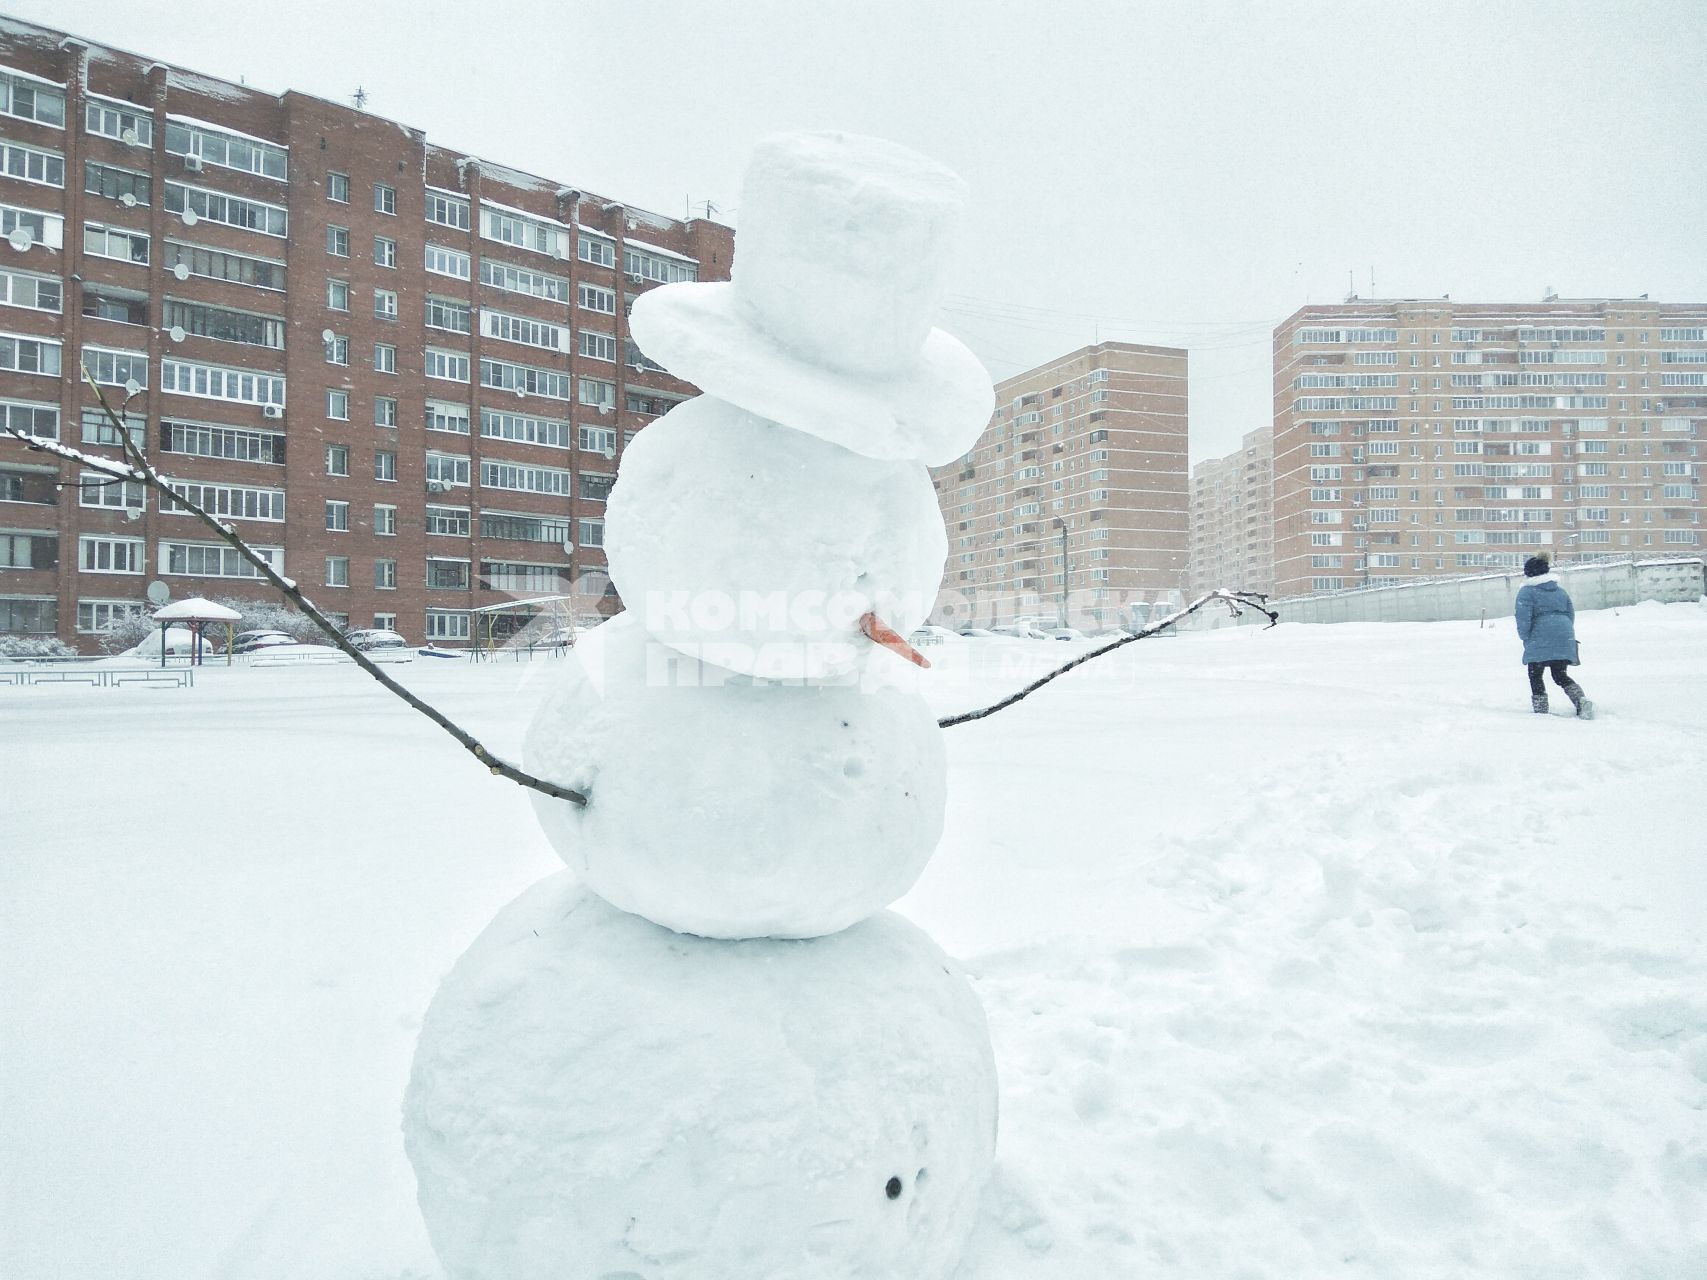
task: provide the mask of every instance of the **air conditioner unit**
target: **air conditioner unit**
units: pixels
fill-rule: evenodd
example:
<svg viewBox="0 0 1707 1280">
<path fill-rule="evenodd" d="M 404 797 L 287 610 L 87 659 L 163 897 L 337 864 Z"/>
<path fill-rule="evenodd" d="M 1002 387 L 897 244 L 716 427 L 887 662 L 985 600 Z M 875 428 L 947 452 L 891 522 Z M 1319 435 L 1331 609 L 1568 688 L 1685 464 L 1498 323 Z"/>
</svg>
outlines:
<svg viewBox="0 0 1707 1280">
<path fill-rule="evenodd" d="M 191 153 L 184 155 L 183 162 L 185 169 L 192 172 L 200 172 L 203 168 L 203 159 L 198 155 Z"/>
<path fill-rule="evenodd" d="M 645 283 L 645 277 L 639 274 L 631 273 L 626 276 L 629 283 L 634 284 L 641 284 Z"/>
<path fill-rule="evenodd" d="M 270 419 L 281 419 L 284 415 L 284 411 L 281 406 L 274 404 L 268 404 L 263 406 L 263 416 Z"/>
</svg>

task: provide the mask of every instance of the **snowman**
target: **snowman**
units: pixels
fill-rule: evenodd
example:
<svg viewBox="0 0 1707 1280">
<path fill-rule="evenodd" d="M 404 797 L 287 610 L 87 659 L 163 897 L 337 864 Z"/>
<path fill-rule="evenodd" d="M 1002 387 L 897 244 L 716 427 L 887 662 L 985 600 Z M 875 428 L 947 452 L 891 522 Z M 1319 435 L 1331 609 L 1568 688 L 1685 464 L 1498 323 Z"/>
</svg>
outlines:
<svg viewBox="0 0 1707 1280">
<path fill-rule="evenodd" d="M 959 457 L 985 427 L 994 399 L 988 376 L 966 348 L 932 326 L 963 185 L 939 164 L 890 143 L 843 134 L 784 134 L 759 144 L 744 182 L 739 254 L 730 283 L 669 285 L 636 301 L 631 328 L 643 350 L 706 392 L 655 422 L 627 449 L 606 516 L 609 570 L 629 609 L 585 638 L 528 732 L 527 768 L 590 797 L 584 808 L 536 794 L 540 824 L 570 869 L 527 890 L 487 927 L 441 985 L 424 1020 L 405 1106 L 405 1137 L 429 1234 L 448 1273 L 460 1280 L 693 1280 L 846 1277 L 940 1280 L 955 1269 L 995 1155 L 996 1081 L 985 1017 L 963 974 L 923 932 L 885 908 L 914 884 L 942 833 L 946 764 L 938 726 L 900 659 L 925 664 L 902 637 L 929 614 L 945 563 L 946 538 L 926 467 Z"/>
</svg>

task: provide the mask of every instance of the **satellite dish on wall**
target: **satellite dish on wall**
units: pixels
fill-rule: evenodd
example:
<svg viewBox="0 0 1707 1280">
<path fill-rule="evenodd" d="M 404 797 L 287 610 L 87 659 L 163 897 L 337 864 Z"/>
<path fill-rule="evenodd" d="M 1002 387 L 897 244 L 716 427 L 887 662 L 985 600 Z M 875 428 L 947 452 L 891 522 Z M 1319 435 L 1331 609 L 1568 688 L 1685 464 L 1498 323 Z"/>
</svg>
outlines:
<svg viewBox="0 0 1707 1280">
<path fill-rule="evenodd" d="M 194 226 L 200 221 L 199 217 L 193 208 L 186 207 L 183 211 L 181 216 L 183 223 L 187 226 Z"/>
<path fill-rule="evenodd" d="M 156 580 L 149 585 L 146 591 L 146 595 L 149 601 L 157 606 L 164 605 L 170 598 L 170 588 L 164 581 Z"/>
<path fill-rule="evenodd" d="M 187 264 L 179 263 L 172 268 L 175 277 L 180 281 L 185 281 L 189 278 L 190 272 Z"/>
<path fill-rule="evenodd" d="M 119 202 L 126 208 L 134 208 L 137 204 L 137 200 L 133 193 L 125 192 L 120 195 Z"/>
<path fill-rule="evenodd" d="M 178 343 L 184 341 L 187 335 L 183 327 L 174 325 L 168 331 L 168 335 L 173 343 Z"/>
<path fill-rule="evenodd" d="M 136 379 L 132 378 L 125 381 L 124 388 L 128 396 L 134 396 L 142 390 L 141 384 Z"/>
<path fill-rule="evenodd" d="M 329 344 L 335 340 L 336 334 L 332 329 L 328 328 L 323 330 L 321 336 L 324 343 Z"/>
<path fill-rule="evenodd" d="M 567 554 L 572 555 L 575 549 L 575 543 L 572 538 L 562 543 L 562 550 Z"/>
<path fill-rule="evenodd" d="M 33 235 L 29 229 L 24 227 L 18 227 L 7 234 L 7 241 L 13 249 L 21 252 L 26 251 L 30 248 L 33 242 Z"/>
</svg>

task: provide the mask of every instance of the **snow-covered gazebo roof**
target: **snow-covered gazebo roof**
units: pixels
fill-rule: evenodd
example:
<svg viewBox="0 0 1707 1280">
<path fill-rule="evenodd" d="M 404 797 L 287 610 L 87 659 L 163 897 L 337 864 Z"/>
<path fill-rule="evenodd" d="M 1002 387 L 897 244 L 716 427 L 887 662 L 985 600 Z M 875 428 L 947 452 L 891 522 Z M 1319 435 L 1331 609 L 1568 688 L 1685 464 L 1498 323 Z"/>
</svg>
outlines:
<svg viewBox="0 0 1707 1280">
<path fill-rule="evenodd" d="M 242 613 L 199 597 L 193 597 L 163 606 L 151 616 L 155 621 L 164 622 L 178 621 L 233 622 L 241 619 Z"/>
</svg>

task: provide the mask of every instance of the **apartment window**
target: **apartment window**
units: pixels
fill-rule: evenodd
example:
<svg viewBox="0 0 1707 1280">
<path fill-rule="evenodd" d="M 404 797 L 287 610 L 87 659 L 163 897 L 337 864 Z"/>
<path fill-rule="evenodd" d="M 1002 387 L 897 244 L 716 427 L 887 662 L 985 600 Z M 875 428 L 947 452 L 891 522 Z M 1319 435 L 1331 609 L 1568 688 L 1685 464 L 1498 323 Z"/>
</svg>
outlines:
<svg viewBox="0 0 1707 1280">
<path fill-rule="evenodd" d="M 425 430 L 464 435 L 470 434 L 470 411 L 468 406 L 454 403 L 430 400 L 425 405 Z"/>
<path fill-rule="evenodd" d="M 579 545 L 585 547 L 602 548 L 604 536 L 604 521 L 600 519 L 584 519 L 579 520 Z"/>
<path fill-rule="evenodd" d="M 382 268 L 395 269 L 396 265 L 397 244 L 395 240 L 387 237 L 375 236 L 373 256 L 375 265 Z"/>
<path fill-rule="evenodd" d="M 346 258 L 350 256 L 349 228 L 329 225 L 327 229 L 327 251 L 329 255 Z"/>
<path fill-rule="evenodd" d="M 169 155 L 196 155 L 204 163 L 283 181 L 287 180 L 288 152 L 284 147 L 223 130 L 210 125 L 168 119 L 165 131 L 165 148 Z"/>
<path fill-rule="evenodd" d="M 140 575 L 145 572 L 144 542 L 139 539 L 117 538 L 84 535 L 79 538 L 79 567 L 84 572 Z"/>
<path fill-rule="evenodd" d="M 397 507 L 393 505 L 383 504 L 375 504 L 373 511 L 373 534 L 380 536 L 395 536 Z"/>
<path fill-rule="evenodd" d="M 374 184 L 374 195 L 373 206 L 375 211 L 386 215 L 395 216 L 396 212 L 396 192 L 395 188 L 385 184 Z"/>
<path fill-rule="evenodd" d="M 286 379 L 281 375 L 271 375 L 248 369 L 218 366 L 165 357 L 162 362 L 161 389 L 182 394 L 249 404 L 272 405 L 281 409 L 285 403 Z"/>
<path fill-rule="evenodd" d="M 348 573 L 349 565 L 349 558 L 344 556 L 327 556 L 324 561 L 325 569 L 325 585 L 329 587 L 347 587 L 349 583 Z"/>
<path fill-rule="evenodd" d="M 349 510 L 350 504 L 346 501 L 339 501 L 327 500 L 325 504 L 325 526 L 328 531 L 349 531 Z"/>
<path fill-rule="evenodd" d="M 375 345 L 374 356 L 374 368 L 376 372 L 392 374 L 396 374 L 396 349 L 395 345 L 379 343 Z"/>
<path fill-rule="evenodd" d="M 374 564 L 374 586 L 376 590 L 394 590 L 397 584 L 396 579 L 396 573 L 397 563 L 395 559 L 375 559 Z"/>
<path fill-rule="evenodd" d="M 7 176 L 41 185 L 64 188 L 64 159 L 62 154 L 10 142 L 0 142 L 0 167 Z"/>
<path fill-rule="evenodd" d="M 615 250 L 613 242 L 592 235 L 586 232 L 580 232 L 578 239 L 578 256 L 582 261 L 605 267 L 615 267 Z"/>
<path fill-rule="evenodd" d="M 0 305 L 60 314 L 63 306 L 62 287 L 60 279 L 12 270 L 0 270 Z"/>
<path fill-rule="evenodd" d="M 283 466 L 285 460 L 285 435 L 279 433 L 169 420 L 161 420 L 161 447 L 164 452 L 193 456 L 228 459 Z M 110 424 L 105 429 L 111 434 Z"/>
<path fill-rule="evenodd" d="M 470 587 L 470 562 L 466 560 L 427 558 L 426 563 L 426 586 L 431 589 L 467 591 Z"/>
<path fill-rule="evenodd" d="M 211 249 L 166 239 L 163 265 L 176 273 L 179 266 L 189 275 L 250 285 L 259 288 L 283 292 L 286 287 L 286 266 L 281 262 L 232 252 Z"/>
<path fill-rule="evenodd" d="M 568 401 L 571 391 L 571 378 L 567 373 L 500 360 L 483 358 L 480 362 L 480 378 L 482 386 L 527 394 L 538 395 Z M 614 404 L 614 385 L 611 398 Z"/>
<path fill-rule="evenodd" d="M 162 324 L 166 329 L 181 328 L 187 333 L 210 338 L 214 340 L 283 350 L 285 342 L 285 321 L 281 318 L 168 298 L 163 303 Z"/>
<path fill-rule="evenodd" d="M 59 411 L 56 406 L 24 401 L 5 400 L 0 402 L 0 431 L 15 430 L 27 435 L 56 441 L 59 436 Z"/>
<path fill-rule="evenodd" d="M 347 281 L 338 279 L 327 279 L 327 305 L 329 309 L 342 312 L 349 312 L 349 287 Z"/>
<path fill-rule="evenodd" d="M 456 487 L 468 487 L 470 483 L 470 458 L 466 456 L 449 455 L 430 451 L 426 455 L 426 477 L 428 481 Z"/>
<path fill-rule="evenodd" d="M 152 182 L 148 174 L 100 163 L 91 160 L 84 163 L 86 193 L 121 202 L 128 195 L 130 205 L 148 206 L 151 202 Z"/>
<path fill-rule="evenodd" d="M 248 199 L 205 188 L 166 181 L 163 206 L 168 212 L 181 215 L 192 213 L 202 219 L 281 238 L 288 236 L 288 212 L 284 207 L 261 201 Z"/>
<path fill-rule="evenodd" d="M 471 327 L 469 304 L 429 295 L 426 301 L 425 316 L 425 327 L 469 335 Z"/>
<path fill-rule="evenodd" d="M 376 289 L 374 295 L 374 311 L 376 318 L 393 321 L 398 318 L 398 295 L 395 291 L 380 289 Z"/>
<path fill-rule="evenodd" d="M 481 312 L 481 331 L 487 336 L 552 351 L 566 352 L 568 348 L 568 331 L 557 325 L 483 308 Z"/>
<path fill-rule="evenodd" d="M 330 201 L 347 204 L 350 200 L 350 180 L 348 175 L 341 173 L 328 171 L 326 184 L 327 196 Z"/>
<path fill-rule="evenodd" d="M 349 362 L 349 343 L 347 337 L 336 335 L 324 341 L 324 351 L 326 362 L 334 365 L 347 366 Z"/>
<path fill-rule="evenodd" d="M 591 406 L 615 406 L 615 383 L 598 379 L 582 378 L 579 381 L 579 403 Z"/>
<path fill-rule="evenodd" d="M 85 282 L 82 291 L 81 313 L 87 317 L 109 320 L 123 324 L 144 326 L 148 324 L 148 294 L 140 292 Z"/>
<path fill-rule="evenodd" d="M 151 115 L 129 104 L 111 100 L 96 101 L 92 95 L 85 102 L 85 132 L 143 147 L 151 146 L 153 123 Z"/>
<path fill-rule="evenodd" d="M 559 258 L 567 257 L 567 228 L 483 203 L 480 213 L 480 236 L 534 252 L 543 253 Z"/>
<path fill-rule="evenodd" d="M 100 508 L 142 511 L 146 503 L 145 488 L 140 482 L 114 481 L 112 477 L 99 472 L 86 471 L 79 474 L 79 505 L 86 508 Z"/>
<path fill-rule="evenodd" d="M 481 276 L 482 282 L 505 291 L 530 295 L 553 301 L 567 301 L 569 294 L 569 281 L 562 277 L 526 268 L 518 267 L 488 258 L 482 261 Z"/>
<path fill-rule="evenodd" d="M 58 540 L 56 535 L 48 531 L 24 531 L 14 532 L 0 531 L 0 569 L 53 569 L 58 567 Z M 133 570 L 96 570 L 106 572 L 142 572 L 140 568 Z"/>
<path fill-rule="evenodd" d="M 615 291 L 584 283 L 578 286 L 578 303 L 581 309 L 614 316 L 616 310 L 616 296 Z"/>
<path fill-rule="evenodd" d="M 22 119 L 61 129 L 65 126 L 65 95 L 62 87 L 30 80 L 22 76 L 0 70 L 0 112 Z"/>
<path fill-rule="evenodd" d="M 481 484 L 485 488 L 559 495 L 567 495 L 571 490 L 571 473 L 564 469 L 483 460 L 480 468 Z"/>
<path fill-rule="evenodd" d="M 614 428 L 602 428 L 583 425 L 579 427 L 579 446 L 581 450 L 610 455 L 614 454 L 616 446 L 616 432 Z"/>
<path fill-rule="evenodd" d="M 146 266 L 150 260 L 150 236 L 145 232 L 128 230 L 89 222 L 84 229 L 84 251 L 92 255 Z"/>
<path fill-rule="evenodd" d="M 424 632 L 427 640 L 468 640 L 470 633 L 470 616 L 465 612 L 455 612 L 430 609 L 426 611 Z"/>
<path fill-rule="evenodd" d="M 374 404 L 375 416 L 375 425 L 381 427 L 395 428 L 397 424 L 397 400 L 391 397 L 380 396 L 375 398 Z"/>
<path fill-rule="evenodd" d="M 160 544 L 161 572 L 169 576 L 260 578 L 261 572 L 232 547 L 222 543 L 198 543 L 175 541 L 164 541 Z M 251 546 L 252 551 L 276 572 L 283 572 L 283 549 L 278 547 Z"/>
<path fill-rule="evenodd" d="M 445 247 L 427 244 L 425 254 L 425 269 L 430 273 L 443 275 L 461 280 L 469 280 L 471 276 L 471 260 L 469 254 Z"/>
<path fill-rule="evenodd" d="M 375 451 L 374 460 L 374 471 L 375 479 L 381 481 L 396 482 L 396 466 L 397 454 L 392 451 Z"/>
<path fill-rule="evenodd" d="M 430 347 L 425 351 L 425 375 L 430 378 L 437 378 L 465 383 L 469 382 L 470 358 L 467 354 Z"/>
<path fill-rule="evenodd" d="M 583 472 L 578 475 L 578 498 L 604 502 L 615 482 L 615 477 L 611 475 Z"/>
<path fill-rule="evenodd" d="M 432 535 L 458 537 L 468 537 L 470 530 L 470 514 L 469 509 L 434 506 L 429 505 L 424 509 L 424 531 Z"/>
<path fill-rule="evenodd" d="M 24 335 L 0 334 L 0 371 L 40 374 L 57 377 L 61 370 L 61 345 L 56 341 L 31 338 Z"/>
<path fill-rule="evenodd" d="M 579 334 L 579 351 L 582 356 L 594 359 L 615 362 L 617 355 L 617 342 L 613 336 L 582 329 Z"/>
<path fill-rule="evenodd" d="M 188 514 L 191 504 L 214 516 L 236 519 L 281 522 L 285 519 L 285 492 L 281 489 L 231 485 L 220 485 L 167 479 L 174 497 L 162 499 L 161 511 L 166 514 Z"/>
<path fill-rule="evenodd" d="M 82 352 L 82 362 L 95 382 L 116 387 L 127 387 L 133 381 L 140 389 L 149 386 L 148 360 L 146 352 L 108 349 L 85 346 Z"/>
<path fill-rule="evenodd" d="M 698 264 L 691 260 L 642 250 L 632 247 L 625 247 L 623 257 L 625 275 L 630 277 L 652 282 L 668 283 L 697 280 Z"/>
<path fill-rule="evenodd" d="M 333 476 L 348 476 L 349 455 L 347 447 L 342 445 L 328 445 L 326 449 L 326 474 Z"/>
<path fill-rule="evenodd" d="M 486 409 L 481 411 L 482 432 L 484 436 L 567 449 L 571 442 L 571 427 L 569 422 L 521 414 Z M 466 431 L 466 416 L 463 421 Z"/>
<path fill-rule="evenodd" d="M 427 221 L 465 231 L 470 230 L 470 205 L 467 199 L 447 193 L 428 189 L 425 198 L 425 217 Z"/>
<path fill-rule="evenodd" d="M 326 416 L 331 419 L 338 420 L 349 420 L 349 398 L 347 392 L 338 390 L 329 390 L 327 394 L 327 405 Z"/>
<path fill-rule="evenodd" d="M 77 630 L 80 634 L 101 634 L 120 624 L 130 615 L 142 612 L 146 606 L 140 601 L 82 599 L 78 601 Z"/>
</svg>

